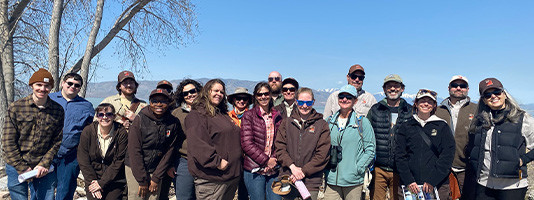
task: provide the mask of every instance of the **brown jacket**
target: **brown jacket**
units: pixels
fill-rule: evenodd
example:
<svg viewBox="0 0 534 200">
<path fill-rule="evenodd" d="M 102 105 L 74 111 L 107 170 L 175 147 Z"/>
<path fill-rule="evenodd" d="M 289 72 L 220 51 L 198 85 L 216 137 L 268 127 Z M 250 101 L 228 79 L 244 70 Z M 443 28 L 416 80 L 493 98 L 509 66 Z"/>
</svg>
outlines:
<svg viewBox="0 0 534 200">
<path fill-rule="evenodd" d="M 98 122 L 95 121 L 84 128 L 81 135 L 78 147 L 77 157 L 80 169 L 83 175 L 86 186 L 90 185 L 92 180 L 97 180 L 100 186 L 105 189 L 106 186 L 126 183 L 124 168 L 124 161 L 127 145 L 127 133 L 125 128 L 121 124 L 114 122 L 113 127 L 110 133 L 113 135 L 111 142 L 105 155 L 102 155 L 99 145 L 97 132 L 98 126 Z"/>
<path fill-rule="evenodd" d="M 212 117 L 193 109 L 185 119 L 185 130 L 188 140 L 188 169 L 193 177 L 205 179 L 211 181 L 220 182 L 227 181 L 240 176 L 242 169 L 242 152 L 240 144 L 240 128 L 233 123 L 231 118 L 225 113 L 218 112 L 214 117 Z M 222 158 L 229 162 L 227 169 L 221 171 L 216 167 L 220 165 Z"/>
<path fill-rule="evenodd" d="M 461 169 L 465 169 L 467 161 L 468 161 L 465 154 L 466 147 L 468 143 L 468 133 L 470 125 L 472 120 L 476 114 L 478 104 L 468 101 L 471 99 L 467 98 L 466 101 L 467 101 L 460 109 L 455 130 L 453 133 L 456 144 L 454 160 L 452 166 L 452 167 Z M 450 127 L 452 122 L 449 102 L 449 98 L 446 98 L 437 109 L 435 115 L 443 119 L 444 119 Z M 451 127 L 451 131 L 453 130 Z"/>
<path fill-rule="evenodd" d="M 181 130 L 180 124 L 177 118 L 173 116 L 168 110 L 161 119 L 156 118 L 149 107 L 144 107 L 141 111 L 135 118 L 130 126 L 128 136 L 128 152 L 126 161 L 126 165 L 130 167 L 136 180 L 141 186 L 147 185 L 152 181 L 159 183 L 166 172 L 172 165 L 174 161 L 174 148 L 177 142 L 177 136 Z"/>
<path fill-rule="evenodd" d="M 285 119 L 281 122 L 275 144 L 276 154 L 278 161 L 282 166 L 280 175 L 292 174 L 289 165 L 294 164 L 298 167 L 301 167 L 305 177 L 303 180 L 308 190 L 318 190 L 321 184 L 323 172 L 329 160 L 330 138 L 330 133 L 328 124 L 323 118 L 322 114 L 316 112 L 313 108 L 307 121 L 302 121 L 298 111 L 292 113 L 290 117 Z"/>
<path fill-rule="evenodd" d="M 185 119 L 186 117 L 189 113 L 189 111 L 185 110 L 181 107 L 178 107 L 172 111 L 172 115 L 179 119 L 181 126 L 182 130 L 180 132 L 178 136 L 178 142 L 176 147 L 178 150 L 179 155 L 183 158 L 187 158 L 187 141 L 185 133 Z"/>
</svg>

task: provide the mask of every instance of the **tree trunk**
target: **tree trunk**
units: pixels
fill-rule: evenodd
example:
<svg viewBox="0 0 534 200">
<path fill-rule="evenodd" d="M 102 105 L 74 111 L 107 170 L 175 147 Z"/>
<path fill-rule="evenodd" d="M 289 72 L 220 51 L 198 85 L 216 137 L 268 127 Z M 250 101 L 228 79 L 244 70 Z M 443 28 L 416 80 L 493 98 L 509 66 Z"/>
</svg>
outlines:
<svg viewBox="0 0 534 200">
<path fill-rule="evenodd" d="M 80 74 L 85 82 L 83 85 L 79 94 L 80 96 L 85 97 L 86 91 L 89 81 L 88 76 L 89 72 L 90 62 L 92 58 L 92 54 L 95 43 L 99 30 L 103 13 L 104 0 L 98 0 L 97 3 L 96 11 L 95 16 L 95 20 L 91 31 L 89 36 L 87 45 L 83 60 L 81 67 Z"/>
<path fill-rule="evenodd" d="M 54 0 L 53 9 L 51 19 L 49 34 L 48 49 L 49 49 L 48 54 L 48 59 L 49 57 L 48 64 L 49 70 L 54 80 L 54 89 L 51 91 L 58 91 L 60 81 L 59 78 L 59 35 L 63 10 L 63 0 Z"/>
<path fill-rule="evenodd" d="M 14 66 L 13 57 L 12 28 L 8 20 L 8 14 L 9 16 L 8 8 L 9 0 L 1 0 L 0 4 L 0 50 L 1 54 L 0 56 L 2 68 L 1 69 L 3 74 L 1 80 L 2 87 L 0 93 L 2 93 L 0 99 L 3 103 L 4 102 L 10 103 L 14 101 Z M 4 117 L 3 113 L 1 117 Z"/>
<path fill-rule="evenodd" d="M 111 41 L 119 32 L 135 15 L 137 13 L 147 4 L 153 0 L 142 0 L 137 2 L 137 5 L 130 7 L 131 9 L 132 10 L 126 9 L 121 16 L 123 17 L 118 19 L 115 23 L 112 28 L 102 40 L 94 47 L 90 58 L 92 59 L 95 56 L 111 42 Z M 81 68 L 83 60 L 84 59 L 79 59 L 75 65 L 68 71 L 71 72 L 78 72 Z"/>
<path fill-rule="evenodd" d="M 0 136 L 0 138 L 3 137 L 3 130 L 5 117 L 7 112 L 8 102 L 6 91 L 6 86 L 14 84 L 6 84 L 4 77 L 4 54 L 3 50 L 1 58 L 2 62 L 0 64 L 0 71 L 2 71 L 0 74 L 0 130 L 2 133 Z M 9 34 L 9 29 L 7 21 L 8 17 L 8 0 L 2 0 L 0 3 L 0 41 L 2 46 L 4 46 L 9 37 L 7 37 Z M 0 165 L 4 164 L 3 158 L 0 158 Z M 0 148 L 2 148 L 2 144 L 0 144 Z"/>
</svg>

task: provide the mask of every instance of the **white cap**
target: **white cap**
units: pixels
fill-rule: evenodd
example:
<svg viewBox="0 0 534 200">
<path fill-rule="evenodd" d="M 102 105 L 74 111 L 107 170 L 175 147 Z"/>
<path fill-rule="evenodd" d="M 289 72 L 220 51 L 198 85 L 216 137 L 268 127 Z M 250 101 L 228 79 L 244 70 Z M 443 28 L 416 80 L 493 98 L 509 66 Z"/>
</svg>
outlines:
<svg viewBox="0 0 534 200">
<path fill-rule="evenodd" d="M 468 81 L 469 80 L 465 77 L 461 75 L 454 75 L 451 79 L 449 83 L 449 84 L 454 81 L 457 80 L 462 80 L 466 82 L 468 84 L 469 84 Z"/>
</svg>

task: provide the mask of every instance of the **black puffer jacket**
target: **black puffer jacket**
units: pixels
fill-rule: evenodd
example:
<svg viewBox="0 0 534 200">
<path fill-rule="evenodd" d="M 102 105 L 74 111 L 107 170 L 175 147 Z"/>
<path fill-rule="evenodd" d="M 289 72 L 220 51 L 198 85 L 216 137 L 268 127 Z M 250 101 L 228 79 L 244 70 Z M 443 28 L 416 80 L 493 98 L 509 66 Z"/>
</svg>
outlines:
<svg viewBox="0 0 534 200">
<path fill-rule="evenodd" d="M 408 120 L 412 117 L 412 106 L 403 99 L 401 98 L 398 109 L 398 117 L 396 121 L 396 125 L 391 129 L 391 113 L 389 108 L 387 105 L 387 100 L 385 99 L 373 105 L 367 115 L 368 120 L 369 119 L 374 130 L 376 141 L 376 157 L 375 166 L 381 167 L 387 170 L 395 169 L 394 160 L 394 149 L 395 147 L 394 134 L 397 128 L 402 123 Z"/>
</svg>

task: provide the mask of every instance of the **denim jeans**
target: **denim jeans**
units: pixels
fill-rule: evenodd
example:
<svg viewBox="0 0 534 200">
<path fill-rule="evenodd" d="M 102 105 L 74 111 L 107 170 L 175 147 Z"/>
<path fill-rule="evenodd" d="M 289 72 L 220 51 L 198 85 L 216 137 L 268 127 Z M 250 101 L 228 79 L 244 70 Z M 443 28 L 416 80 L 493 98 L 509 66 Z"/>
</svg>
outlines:
<svg viewBox="0 0 534 200">
<path fill-rule="evenodd" d="M 79 174 L 80 170 L 76 156 L 67 156 L 69 157 L 57 159 L 56 171 L 57 177 L 57 181 L 56 200 L 72 200 L 75 190 L 77 186 L 77 178 Z"/>
<path fill-rule="evenodd" d="M 192 200 L 196 199 L 195 194 L 195 188 L 194 179 L 190 173 L 189 174 L 188 168 L 187 159 L 180 157 L 178 161 L 175 166 L 176 171 L 176 175 L 174 179 L 175 188 L 176 196 L 178 200 Z"/>
<path fill-rule="evenodd" d="M 280 200 L 282 197 L 274 193 L 271 188 L 272 183 L 278 175 L 266 176 L 254 173 L 244 170 L 243 178 L 251 200 Z"/>
<path fill-rule="evenodd" d="M 11 200 L 28 200 L 28 187 L 30 188 L 31 200 L 54 200 L 54 191 L 56 183 L 56 170 L 40 178 L 34 178 L 31 182 L 27 182 L 19 183 L 18 178 L 19 174 L 13 166 L 6 164 L 6 173 L 8 177 L 8 184 L 7 184 L 9 191 Z"/>
</svg>

